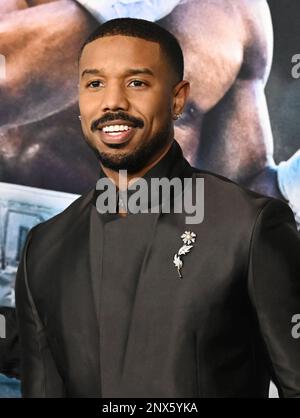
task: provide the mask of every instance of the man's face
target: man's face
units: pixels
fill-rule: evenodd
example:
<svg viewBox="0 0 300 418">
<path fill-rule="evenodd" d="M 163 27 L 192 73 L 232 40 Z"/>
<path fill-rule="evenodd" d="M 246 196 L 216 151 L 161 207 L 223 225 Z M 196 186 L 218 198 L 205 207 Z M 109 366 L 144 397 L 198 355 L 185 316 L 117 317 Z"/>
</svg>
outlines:
<svg viewBox="0 0 300 418">
<path fill-rule="evenodd" d="M 165 150 L 173 137 L 174 91 L 174 83 L 175 79 L 167 60 L 163 56 L 159 44 L 138 38 L 117 35 L 100 38 L 90 43 L 84 48 L 79 65 L 79 102 L 82 127 L 85 138 L 92 148 L 96 150 L 103 165 L 116 170 L 123 169 L 133 172 L 141 168 L 140 165 L 150 163 Z"/>
</svg>

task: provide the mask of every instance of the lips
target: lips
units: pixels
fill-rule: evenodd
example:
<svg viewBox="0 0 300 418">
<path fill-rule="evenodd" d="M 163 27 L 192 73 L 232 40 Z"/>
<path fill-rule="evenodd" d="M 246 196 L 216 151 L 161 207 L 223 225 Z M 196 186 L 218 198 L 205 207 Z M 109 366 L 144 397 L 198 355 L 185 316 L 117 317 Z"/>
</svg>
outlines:
<svg viewBox="0 0 300 418">
<path fill-rule="evenodd" d="M 135 128 L 126 124 L 121 125 L 119 124 L 106 124 L 106 125 L 101 128 L 103 129 L 98 129 L 99 134 L 102 141 L 107 144 L 121 144 L 129 141 L 132 137 L 135 131 Z"/>
<path fill-rule="evenodd" d="M 97 127 L 97 129 L 102 130 L 109 127 L 114 128 L 121 126 L 135 127 L 138 125 L 134 125 L 132 122 L 124 120 L 114 120 L 112 121 L 108 121 L 105 123 L 99 124 Z"/>
</svg>

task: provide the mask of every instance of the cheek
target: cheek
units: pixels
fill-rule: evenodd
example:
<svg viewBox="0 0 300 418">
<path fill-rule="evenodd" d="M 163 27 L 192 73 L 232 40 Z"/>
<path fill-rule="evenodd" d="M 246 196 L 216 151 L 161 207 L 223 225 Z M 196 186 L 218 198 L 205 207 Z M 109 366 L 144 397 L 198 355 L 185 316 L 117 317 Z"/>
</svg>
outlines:
<svg viewBox="0 0 300 418">
<path fill-rule="evenodd" d="M 132 103 L 137 108 L 139 107 L 140 111 L 146 116 L 147 114 L 152 116 L 154 118 L 161 118 L 169 112 L 172 106 L 172 100 L 170 96 L 170 91 L 162 88 L 158 88 L 145 94 L 140 97 L 138 102 Z"/>
<path fill-rule="evenodd" d="M 84 117 L 87 111 L 88 103 L 84 96 L 79 96 L 79 101 L 78 103 L 81 116 Z"/>
<path fill-rule="evenodd" d="M 152 123 L 154 129 L 158 129 L 165 126 L 169 124 L 170 119 L 172 119 L 172 105 L 169 101 L 163 100 L 161 100 L 156 102 L 152 109 L 151 119 Z"/>
<path fill-rule="evenodd" d="M 98 102 L 95 96 L 94 97 L 90 95 L 86 94 L 81 94 L 79 97 L 79 106 L 80 112 L 84 117 L 88 117 L 93 114 L 96 110 L 98 106 L 97 104 Z"/>
</svg>

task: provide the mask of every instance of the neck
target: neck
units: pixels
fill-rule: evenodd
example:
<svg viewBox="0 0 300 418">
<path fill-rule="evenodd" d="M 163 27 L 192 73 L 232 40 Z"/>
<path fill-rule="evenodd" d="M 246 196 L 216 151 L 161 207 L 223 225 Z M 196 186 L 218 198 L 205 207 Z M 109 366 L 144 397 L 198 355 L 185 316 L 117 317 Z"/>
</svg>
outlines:
<svg viewBox="0 0 300 418">
<path fill-rule="evenodd" d="M 117 186 L 121 191 L 128 187 L 128 184 L 132 179 L 142 177 L 153 167 L 162 159 L 169 150 L 172 144 L 172 141 L 169 141 L 160 153 L 153 158 L 147 165 L 140 170 L 134 173 L 127 173 L 127 178 L 122 178 L 122 176 L 119 176 L 119 172 L 112 169 L 106 167 L 101 163 L 101 167 L 104 172 Z"/>
</svg>

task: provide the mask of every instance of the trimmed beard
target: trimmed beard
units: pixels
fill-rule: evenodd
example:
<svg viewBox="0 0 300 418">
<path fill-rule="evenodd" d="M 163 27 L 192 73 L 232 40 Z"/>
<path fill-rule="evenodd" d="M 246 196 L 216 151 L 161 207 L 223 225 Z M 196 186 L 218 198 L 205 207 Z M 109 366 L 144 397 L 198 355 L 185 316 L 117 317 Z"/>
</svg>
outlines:
<svg viewBox="0 0 300 418">
<path fill-rule="evenodd" d="M 130 174 L 134 174 L 142 169 L 152 160 L 155 155 L 159 155 L 159 152 L 167 145 L 171 138 L 170 138 L 173 126 L 171 119 L 165 129 L 156 134 L 148 141 L 139 145 L 128 155 L 121 154 L 112 156 L 110 153 L 102 152 L 94 148 L 92 148 L 98 159 L 103 165 L 105 167 L 114 170 L 114 171 L 125 170 Z M 122 146 L 117 145 L 112 147 L 121 149 Z"/>
</svg>

